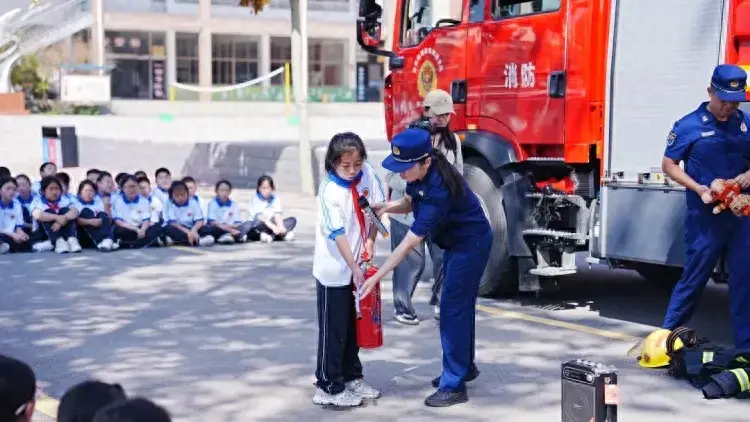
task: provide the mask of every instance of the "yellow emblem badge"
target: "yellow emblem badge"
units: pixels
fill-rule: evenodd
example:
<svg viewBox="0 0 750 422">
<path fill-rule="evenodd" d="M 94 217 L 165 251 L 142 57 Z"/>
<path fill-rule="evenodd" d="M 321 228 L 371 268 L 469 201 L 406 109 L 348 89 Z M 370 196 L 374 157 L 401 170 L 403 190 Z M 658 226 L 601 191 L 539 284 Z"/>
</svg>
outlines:
<svg viewBox="0 0 750 422">
<path fill-rule="evenodd" d="M 437 88 L 438 79 L 437 75 L 437 71 L 434 64 L 429 60 L 425 60 L 419 68 L 417 82 L 419 93 L 421 97 L 425 97 L 429 92 Z"/>
<path fill-rule="evenodd" d="M 740 84 L 739 81 L 738 81 L 735 80 L 730 82 L 730 87 L 733 88 L 738 88 Z"/>
<path fill-rule="evenodd" d="M 398 156 L 400 153 L 400 149 L 399 151 L 398 147 L 394 146 L 392 149 L 392 151 L 393 155 Z"/>
</svg>

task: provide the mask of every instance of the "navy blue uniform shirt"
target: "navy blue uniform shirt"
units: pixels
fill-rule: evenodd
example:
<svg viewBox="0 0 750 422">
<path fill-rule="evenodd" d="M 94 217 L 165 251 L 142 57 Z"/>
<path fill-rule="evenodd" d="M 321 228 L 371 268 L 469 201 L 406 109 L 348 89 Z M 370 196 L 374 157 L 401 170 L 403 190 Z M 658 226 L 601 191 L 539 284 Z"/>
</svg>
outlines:
<svg viewBox="0 0 750 422">
<path fill-rule="evenodd" d="M 750 169 L 750 118 L 739 109 L 725 122 L 719 121 L 708 111 L 707 102 L 702 104 L 694 111 L 676 122 L 668 137 L 665 156 L 676 161 L 683 161 L 685 172 L 701 185 L 709 186 L 716 179 L 731 179 Z M 697 209 L 707 207 L 694 191 L 687 191 L 687 208 Z"/>
<path fill-rule="evenodd" d="M 477 236 L 483 236 L 490 232 L 491 228 L 483 212 L 478 199 L 465 181 L 461 179 L 463 186 L 463 196 L 459 199 L 451 198 L 449 190 L 445 186 L 439 173 L 435 167 L 431 166 L 423 180 L 407 183 L 406 192 L 412 199 L 412 206 L 415 220 L 411 227 L 411 231 L 418 236 L 429 236 L 443 250 L 459 249 L 464 245 L 471 247 L 476 245 L 471 239 Z"/>
</svg>

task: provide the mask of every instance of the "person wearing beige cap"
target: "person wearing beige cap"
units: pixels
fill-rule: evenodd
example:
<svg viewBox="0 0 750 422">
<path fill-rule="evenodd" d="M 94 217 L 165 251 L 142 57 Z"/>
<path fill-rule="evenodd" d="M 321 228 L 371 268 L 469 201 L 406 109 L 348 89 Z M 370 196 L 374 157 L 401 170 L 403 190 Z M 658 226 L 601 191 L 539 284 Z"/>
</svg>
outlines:
<svg viewBox="0 0 750 422">
<path fill-rule="evenodd" d="M 431 258 L 434 278 L 433 291 L 430 303 L 434 308 L 434 318 L 439 319 L 439 299 L 442 286 L 442 250 L 427 238 L 414 250 L 393 270 L 393 294 L 396 320 L 402 324 L 415 325 L 420 323 L 412 304 L 412 296 L 425 268 L 427 251 Z M 451 116 L 455 113 L 451 95 L 443 90 L 433 90 L 424 98 L 422 117 L 410 125 L 410 127 L 420 127 L 432 133 L 433 147 L 439 149 L 461 174 L 463 172 L 463 161 L 458 137 L 448 128 Z M 392 250 L 398 246 L 414 221 L 413 213 L 407 214 L 390 214 L 391 232 L 391 244 Z M 397 173 L 387 172 L 386 179 L 391 191 L 391 200 L 397 200 L 404 196 L 406 183 Z"/>
</svg>

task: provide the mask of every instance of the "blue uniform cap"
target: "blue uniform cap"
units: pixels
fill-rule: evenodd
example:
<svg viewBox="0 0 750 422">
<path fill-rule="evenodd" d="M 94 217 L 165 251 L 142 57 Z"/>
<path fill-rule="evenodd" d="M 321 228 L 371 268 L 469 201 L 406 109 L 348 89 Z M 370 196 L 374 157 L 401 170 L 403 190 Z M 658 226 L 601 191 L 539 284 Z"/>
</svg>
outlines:
<svg viewBox="0 0 750 422">
<path fill-rule="evenodd" d="M 747 73 L 739 66 L 728 64 L 720 64 L 715 69 L 711 81 L 711 85 L 714 89 L 718 98 L 723 101 L 739 102 L 743 102 L 747 101 L 746 91 L 747 83 Z"/>
<path fill-rule="evenodd" d="M 391 154 L 382 161 L 382 166 L 386 169 L 395 173 L 405 172 L 415 165 L 420 160 L 428 156 L 432 150 L 432 141 L 430 133 L 424 129 L 416 128 L 409 128 L 394 136 L 391 142 Z"/>
</svg>

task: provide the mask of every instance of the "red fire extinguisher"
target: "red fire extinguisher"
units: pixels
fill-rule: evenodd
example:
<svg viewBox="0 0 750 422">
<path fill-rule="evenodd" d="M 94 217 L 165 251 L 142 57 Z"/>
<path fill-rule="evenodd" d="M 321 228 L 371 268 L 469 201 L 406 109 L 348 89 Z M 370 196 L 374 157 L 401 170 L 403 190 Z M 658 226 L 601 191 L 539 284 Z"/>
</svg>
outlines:
<svg viewBox="0 0 750 422">
<path fill-rule="evenodd" d="M 355 305 L 357 313 L 356 327 L 357 335 L 357 340 L 359 347 L 367 349 L 381 347 L 383 344 L 382 315 L 380 283 L 378 281 L 368 296 L 360 300 L 360 287 L 356 287 L 355 298 Z M 365 251 L 362 255 L 363 264 L 362 268 L 365 279 L 369 278 L 377 272 L 378 268 L 371 263 L 370 258 Z"/>
</svg>

